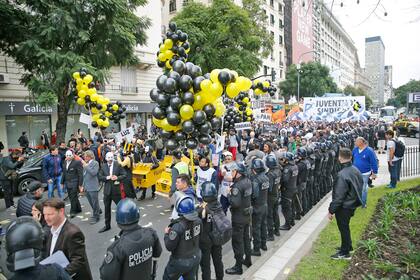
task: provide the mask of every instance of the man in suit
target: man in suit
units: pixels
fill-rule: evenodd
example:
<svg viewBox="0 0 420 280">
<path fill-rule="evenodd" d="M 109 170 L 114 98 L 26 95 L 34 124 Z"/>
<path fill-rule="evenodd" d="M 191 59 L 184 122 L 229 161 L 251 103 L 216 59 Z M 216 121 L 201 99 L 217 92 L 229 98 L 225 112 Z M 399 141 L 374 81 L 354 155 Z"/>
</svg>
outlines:
<svg viewBox="0 0 420 280">
<path fill-rule="evenodd" d="M 82 212 L 80 203 L 78 197 L 78 191 L 82 189 L 83 177 L 83 167 L 81 162 L 74 159 L 74 155 L 72 151 L 68 150 L 65 155 L 66 156 L 64 165 L 63 166 L 63 173 L 61 179 L 62 190 L 65 183 L 71 205 L 70 214 L 70 218 L 74 218 L 78 213 Z"/>
<path fill-rule="evenodd" d="M 86 192 L 86 196 L 92 208 L 93 214 L 90 221 L 90 224 L 95 224 L 99 221 L 101 209 L 100 209 L 98 196 L 99 188 L 98 171 L 99 173 L 99 163 L 95 159 L 94 153 L 90 149 L 84 153 L 84 160 L 81 160 L 82 165 L 84 170 L 83 175 L 83 190 L 81 190 Z"/>
<path fill-rule="evenodd" d="M 67 220 L 65 214 L 65 205 L 63 201 L 57 198 L 51 198 L 44 202 L 43 212 L 46 222 L 51 228 L 47 235 L 46 250 L 46 255 L 49 256 L 61 250 L 69 261 L 68 266 L 64 268 L 73 280 L 92 280 L 92 278 L 85 247 L 85 239 L 84 235 L 78 227 Z"/>
<path fill-rule="evenodd" d="M 116 206 L 121 199 L 120 183 L 126 178 L 126 173 L 124 169 L 114 160 L 114 156 L 112 152 L 107 152 L 105 157 L 106 163 L 102 165 L 102 166 L 99 172 L 99 180 L 105 183 L 104 188 L 104 195 L 103 199 L 105 207 L 105 226 L 98 232 L 101 233 L 110 230 L 111 226 L 111 204 L 113 200 Z"/>
</svg>

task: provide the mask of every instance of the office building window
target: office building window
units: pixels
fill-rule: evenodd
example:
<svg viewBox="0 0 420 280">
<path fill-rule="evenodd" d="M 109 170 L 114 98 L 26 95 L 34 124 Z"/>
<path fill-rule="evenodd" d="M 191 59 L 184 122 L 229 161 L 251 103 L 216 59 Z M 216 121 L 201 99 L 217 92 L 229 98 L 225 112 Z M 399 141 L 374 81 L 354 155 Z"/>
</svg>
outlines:
<svg viewBox="0 0 420 280">
<path fill-rule="evenodd" d="M 121 67 L 121 91 L 124 93 L 130 92 L 131 93 L 136 93 L 137 91 L 136 72 L 136 68 L 134 67 L 123 67 L 125 66 Z"/>
<path fill-rule="evenodd" d="M 279 35 L 279 44 L 282 45 L 283 43 L 283 39 L 282 35 Z"/>
<path fill-rule="evenodd" d="M 279 74 L 279 78 L 282 79 L 283 77 L 283 70 L 280 70 Z"/>
<path fill-rule="evenodd" d="M 271 31 L 271 35 L 274 42 L 275 39 L 275 35 L 273 31 Z"/>
<path fill-rule="evenodd" d="M 268 66 L 264 66 L 264 75 L 267 75 L 268 73 L 269 67 Z"/>
<path fill-rule="evenodd" d="M 283 7 L 281 3 L 279 3 L 278 6 L 279 13 L 282 14 L 283 12 Z"/>
<path fill-rule="evenodd" d="M 274 15 L 272 14 L 270 14 L 270 24 L 273 26 L 275 23 Z"/>
<path fill-rule="evenodd" d="M 270 0 L 270 6 L 273 7 L 274 7 L 274 0 Z"/>
<path fill-rule="evenodd" d="M 282 29 L 283 27 L 283 22 L 280 18 L 279 20 L 279 28 Z"/>
<path fill-rule="evenodd" d="M 176 12 L 177 8 L 176 10 L 176 0 L 170 0 L 169 5 L 169 11 L 170 13 L 175 12 Z"/>
</svg>

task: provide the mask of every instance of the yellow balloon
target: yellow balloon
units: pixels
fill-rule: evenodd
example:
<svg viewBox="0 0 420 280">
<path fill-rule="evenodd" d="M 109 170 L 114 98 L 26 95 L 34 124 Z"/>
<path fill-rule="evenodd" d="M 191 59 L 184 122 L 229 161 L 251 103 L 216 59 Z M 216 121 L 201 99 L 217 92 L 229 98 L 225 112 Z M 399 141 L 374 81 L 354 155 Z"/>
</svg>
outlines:
<svg viewBox="0 0 420 280">
<path fill-rule="evenodd" d="M 168 69 L 172 69 L 172 66 L 170 64 L 170 60 L 167 60 L 165 64 L 166 68 Z"/>
<path fill-rule="evenodd" d="M 157 119 L 153 117 L 152 121 L 154 125 L 160 128 L 162 127 L 162 120 Z"/>
<path fill-rule="evenodd" d="M 165 44 L 161 44 L 161 46 L 159 48 L 160 52 L 162 53 L 168 49 L 166 48 Z"/>
<path fill-rule="evenodd" d="M 158 56 L 158 59 L 161 61 L 166 61 L 166 58 L 164 53 L 160 53 Z"/>
<path fill-rule="evenodd" d="M 226 108 L 224 104 L 217 103 L 216 106 L 215 110 L 215 114 L 214 115 L 218 117 L 221 117 L 225 112 Z"/>
<path fill-rule="evenodd" d="M 185 48 L 185 52 L 188 54 L 190 52 L 190 48 L 186 49 Z"/>
<path fill-rule="evenodd" d="M 264 81 L 263 84 L 264 87 L 269 87 L 270 86 L 270 82 L 268 81 Z"/>
<path fill-rule="evenodd" d="M 84 90 L 84 91 L 88 92 L 89 89 L 88 86 L 84 85 L 83 83 L 80 88 L 80 90 Z"/>
<path fill-rule="evenodd" d="M 80 73 L 78 72 L 74 72 L 72 75 L 72 76 L 75 80 L 80 79 Z"/>
<path fill-rule="evenodd" d="M 91 108 L 91 112 L 95 114 L 98 114 L 100 112 L 96 107 L 92 107 L 94 108 Z"/>
<path fill-rule="evenodd" d="M 88 95 L 93 95 L 97 93 L 97 92 L 96 88 L 89 88 L 87 92 Z"/>
<path fill-rule="evenodd" d="M 256 95 L 260 95 L 264 93 L 263 92 L 261 89 L 257 88 L 257 90 L 256 88 L 254 92 Z"/>
<path fill-rule="evenodd" d="M 212 70 L 210 74 L 210 78 L 213 83 L 219 82 L 218 80 L 218 76 L 220 72 L 220 70 L 219 69 L 215 69 L 213 70 Z"/>
<path fill-rule="evenodd" d="M 104 99 L 104 97 L 103 96 L 98 94 L 98 96 L 97 103 L 103 105 Z"/>
<path fill-rule="evenodd" d="M 210 88 L 209 93 L 214 96 L 216 97 L 214 98 L 219 98 L 223 93 L 223 86 L 218 82 L 213 82 L 213 83 Z"/>
<path fill-rule="evenodd" d="M 245 91 L 249 90 L 252 85 L 252 81 L 247 78 L 242 76 L 239 76 L 236 80 L 236 82 L 238 86 L 241 91 Z"/>
<path fill-rule="evenodd" d="M 167 59 L 171 59 L 173 57 L 174 53 L 170 50 L 166 50 L 164 53 L 164 54 L 166 58 Z"/>
<path fill-rule="evenodd" d="M 77 102 L 80 106 L 84 106 L 85 105 L 85 101 L 84 98 L 79 97 L 77 100 Z"/>
<path fill-rule="evenodd" d="M 98 100 L 99 96 L 99 95 L 95 93 L 90 96 L 91 101 L 96 102 Z"/>
<path fill-rule="evenodd" d="M 78 86 L 81 85 L 79 86 L 83 85 L 83 81 L 80 77 L 76 79 L 76 83 Z"/>
<path fill-rule="evenodd" d="M 239 94 L 240 90 L 237 86 L 236 83 L 231 83 L 227 85 L 226 90 L 227 96 L 232 99 L 236 97 Z"/>
<path fill-rule="evenodd" d="M 110 99 L 106 97 L 104 99 L 104 103 L 102 104 L 107 105 L 110 103 Z"/>
<path fill-rule="evenodd" d="M 172 131 L 173 128 L 172 127 L 168 122 L 166 118 L 165 117 L 162 121 L 161 119 L 162 128 L 163 130 L 168 131 Z"/>
<path fill-rule="evenodd" d="M 106 112 L 104 113 L 106 117 L 109 117 L 113 114 L 111 112 L 105 111 Z M 105 105 L 103 108 L 105 108 L 105 109 L 106 111 L 106 109 Z"/>
<path fill-rule="evenodd" d="M 97 121 L 99 119 L 100 115 L 98 114 L 94 114 L 93 116 L 92 114 L 92 119 L 93 121 Z"/>
<path fill-rule="evenodd" d="M 103 126 L 103 122 L 105 122 L 103 120 L 99 118 L 96 122 L 97 122 L 98 126 Z"/>
<path fill-rule="evenodd" d="M 194 102 L 192 106 L 194 110 L 198 110 L 202 109 L 203 105 L 204 107 L 204 103 L 203 96 L 199 93 L 194 95 Z"/>
<path fill-rule="evenodd" d="M 242 101 L 245 103 L 249 103 L 249 101 L 250 101 L 248 97 L 245 97 L 245 99 L 244 97 Z"/>
<path fill-rule="evenodd" d="M 102 122 L 102 126 L 104 127 L 108 127 L 110 123 L 109 122 L 108 118 Z"/>
<path fill-rule="evenodd" d="M 83 78 L 83 82 L 86 84 L 88 84 L 93 81 L 93 76 L 89 74 L 88 74 Z"/>
<path fill-rule="evenodd" d="M 164 44 L 166 48 L 167 49 L 171 49 L 173 46 L 173 41 L 170 39 L 166 39 L 164 42 Z"/>
<path fill-rule="evenodd" d="M 200 84 L 200 87 L 202 91 L 208 92 L 210 89 L 212 85 L 212 84 L 211 80 L 207 79 L 203 80 Z"/>
<path fill-rule="evenodd" d="M 190 105 L 182 105 L 184 106 L 181 106 L 179 113 L 180 112 L 181 119 L 185 121 L 185 120 L 189 120 L 193 117 L 194 113 L 194 108 Z M 194 100 L 195 99 L 196 99 L 195 97 L 200 95 L 198 95 L 198 94 L 194 96 Z"/>
<path fill-rule="evenodd" d="M 80 90 L 79 92 L 78 90 L 78 95 L 80 98 L 84 98 L 87 94 L 86 91 L 82 90 Z"/>
<path fill-rule="evenodd" d="M 112 108 L 114 111 L 118 111 L 119 107 L 117 104 L 114 104 L 112 107 Z"/>
</svg>

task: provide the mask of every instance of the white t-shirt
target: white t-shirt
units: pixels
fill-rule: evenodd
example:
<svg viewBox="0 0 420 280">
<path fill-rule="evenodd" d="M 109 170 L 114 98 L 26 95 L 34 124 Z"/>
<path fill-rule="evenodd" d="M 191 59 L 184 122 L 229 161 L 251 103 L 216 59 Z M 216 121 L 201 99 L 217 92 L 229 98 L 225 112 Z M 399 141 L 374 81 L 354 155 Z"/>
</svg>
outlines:
<svg viewBox="0 0 420 280">
<path fill-rule="evenodd" d="M 395 141 L 391 139 L 387 141 L 387 157 L 389 162 L 391 160 L 390 155 L 390 149 L 392 148 L 394 151 L 395 154 L 395 150 L 396 144 L 395 146 Z M 393 156 L 392 161 L 397 161 L 401 158 L 399 158 L 394 155 L 394 158 Z"/>
</svg>

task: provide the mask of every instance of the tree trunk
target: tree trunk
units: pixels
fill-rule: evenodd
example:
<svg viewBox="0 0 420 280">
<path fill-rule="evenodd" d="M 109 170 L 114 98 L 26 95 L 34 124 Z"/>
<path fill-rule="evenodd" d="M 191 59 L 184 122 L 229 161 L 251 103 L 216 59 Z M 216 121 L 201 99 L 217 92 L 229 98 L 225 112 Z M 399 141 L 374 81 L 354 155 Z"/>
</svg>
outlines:
<svg viewBox="0 0 420 280">
<path fill-rule="evenodd" d="M 70 100 L 67 95 L 67 87 L 62 93 L 58 95 L 57 114 L 58 116 L 56 124 L 57 142 L 57 146 L 61 142 L 66 140 L 65 137 L 67 125 L 67 118 L 70 106 Z"/>
</svg>

